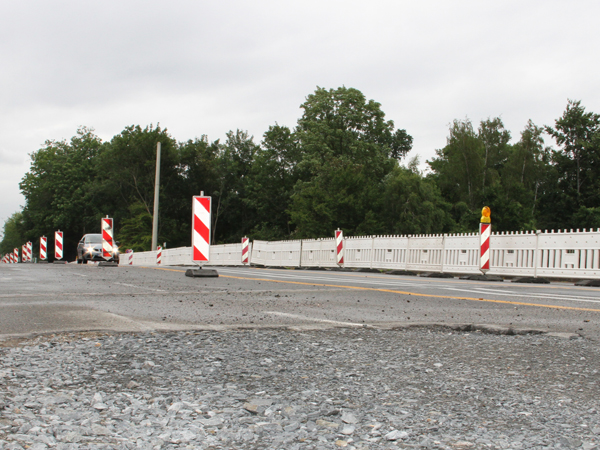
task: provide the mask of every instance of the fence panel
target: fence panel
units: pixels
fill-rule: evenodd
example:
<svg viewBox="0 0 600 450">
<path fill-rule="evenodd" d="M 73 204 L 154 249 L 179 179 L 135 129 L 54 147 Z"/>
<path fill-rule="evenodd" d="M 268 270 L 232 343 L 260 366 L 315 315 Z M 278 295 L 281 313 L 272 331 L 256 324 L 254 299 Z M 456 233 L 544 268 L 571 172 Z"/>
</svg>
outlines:
<svg viewBox="0 0 600 450">
<path fill-rule="evenodd" d="M 337 267 L 336 246 L 335 238 L 323 238 L 325 239 L 302 240 L 302 250 L 301 267 Z"/>
<path fill-rule="evenodd" d="M 277 241 L 273 242 L 263 241 L 253 241 L 251 257 L 251 263 L 255 265 L 273 266 L 280 267 L 299 267 L 302 242 L 299 240 L 291 240 L 289 241 Z M 241 249 L 240 251 L 240 259 L 241 257 Z"/>
<path fill-rule="evenodd" d="M 236 243 L 234 244 L 211 245 L 210 250 L 210 259 L 208 264 L 215 265 L 242 266 L 242 243 Z M 252 244 L 250 242 L 249 247 L 250 255 L 252 251 Z"/>
<path fill-rule="evenodd" d="M 511 276 L 542 276 L 580 278 L 600 278 L 600 230 L 562 231 L 492 233 L 490 240 L 490 275 Z M 421 272 L 428 271 L 467 274 L 479 273 L 479 234 L 398 236 L 375 236 L 345 237 L 344 242 L 345 259 L 344 267 L 353 268 L 401 269 Z M 273 242 L 253 241 L 250 245 L 251 263 L 270 267 L 337 267 L 335 238 L 280 241 Z M 211 258 L 208 265 L 241 265 L 242 244 L 211 245 Z M 163 265 L 191 265 L 191 247 L 163 249 Z M 156 251 L 134 253 L 133 265 L 156 265 Z"/>
</svg>

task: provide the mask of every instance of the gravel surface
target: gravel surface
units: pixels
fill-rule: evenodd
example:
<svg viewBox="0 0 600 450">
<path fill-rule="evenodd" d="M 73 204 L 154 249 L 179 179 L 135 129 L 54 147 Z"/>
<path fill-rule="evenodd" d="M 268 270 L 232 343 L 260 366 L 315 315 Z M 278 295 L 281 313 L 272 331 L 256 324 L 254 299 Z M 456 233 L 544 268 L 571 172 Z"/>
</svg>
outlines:
<svg viewBox="0 0 600 450">
<path fill-rule="evenodd" d="M 322 330 L 257 329 L 253 330 L 181 332 L 177 333 L 67 334 L 37 337 L 0 348 L 0 449 L 178 449 L 385 449 L 408 448 L 441 449 L 511 449 L 600 448 L 600 352 L 597 342 L 584 338 L 568 339 L 544 335 L 511 336 L 428 328 L 396 330 L 334 328 Z"/>
</svg>

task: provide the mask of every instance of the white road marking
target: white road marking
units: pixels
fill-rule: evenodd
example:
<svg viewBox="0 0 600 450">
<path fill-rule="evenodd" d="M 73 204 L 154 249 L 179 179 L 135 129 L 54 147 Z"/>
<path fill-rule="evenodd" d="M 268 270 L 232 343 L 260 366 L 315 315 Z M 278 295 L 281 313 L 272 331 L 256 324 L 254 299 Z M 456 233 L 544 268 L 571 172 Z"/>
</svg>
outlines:
<svg viewBox="0 0 600 450">
<path fill-rule="evenodd" d="M 346 326 L 363 327 L 364 324 L 349 322 L 336 321 L 332 320 L 324 319 L 313 318 L 299 315 L 288 313 L 273 311 L 265 311 L 262 313 L 268 314 L 300 320 L 320 323 L 324 323 L 338 325 Z"/>
<path fill-rule="evenodd" d="M 552 295 L 553 294 L 535 293 L 522 294 L 498 292 L 495 294 L 499 295 L 513 297 L 519 297 L 523 298 L 532 297 L 551 300 L 570 301 L 590 303 L 600 303 L 600 299 L 592 297 L 566 296 Z M 447 290 L 462 292 L 466 292 L 472 294 L 487 294 L 490 292 L 481 292 L 481 289 L 474 288 L 472 289 L 466 289 L 452 288 L 448 287 Z"/>
</svg>

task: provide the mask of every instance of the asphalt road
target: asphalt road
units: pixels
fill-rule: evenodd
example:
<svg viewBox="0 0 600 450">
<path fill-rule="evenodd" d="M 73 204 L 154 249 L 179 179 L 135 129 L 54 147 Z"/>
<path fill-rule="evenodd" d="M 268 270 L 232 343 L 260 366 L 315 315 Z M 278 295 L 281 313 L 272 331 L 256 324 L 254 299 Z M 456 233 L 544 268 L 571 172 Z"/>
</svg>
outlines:
<svg viewBox="0 0 600 450">
<path fill-rule="evenodd" d="M 220 278 L 189 278 L 184 275 L 185 267 L 100 267 L 91 265 L 15 264 L 0 267 L 0 338 L 41 333 L 106 330 L 117 331 L 215 329 L 288 326 L 293 327 L 368 326 L 391 327 L 421 324 L 436 324 L 484 326 L 491 330 L 496 326 L 518 332 L 525 330 L 573 333 L 600 341 L 600 288 L 577 287 L 570 283 L 554 283 L 550 285 L 525 285 L 508 282 L 485 282 L 350 272 L 289 270 L 224 267 L 217 268 Z"/>
</svg>

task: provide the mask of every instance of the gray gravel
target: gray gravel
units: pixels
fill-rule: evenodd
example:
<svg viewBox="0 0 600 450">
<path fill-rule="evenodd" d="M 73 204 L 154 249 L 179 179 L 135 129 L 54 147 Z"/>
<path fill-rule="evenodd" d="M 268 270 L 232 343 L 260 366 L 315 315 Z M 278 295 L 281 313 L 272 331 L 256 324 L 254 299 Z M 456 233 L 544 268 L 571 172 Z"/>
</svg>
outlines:
<svg viewBox="0 0 600 450">
<path fill-rule="evenodd" d="M 408 448 L 441 449 L 600 449 L 600 351 L 596 342 L 585 339 L 567 339 L 545 335 L 508 336 L 440 329 L 337 329 L 296 331 L 281 329 L 122 334 L 67 334 L 39 337 L 0 348 L 0 449 L 175 449 L 385 449 Z"/>
</svg>

